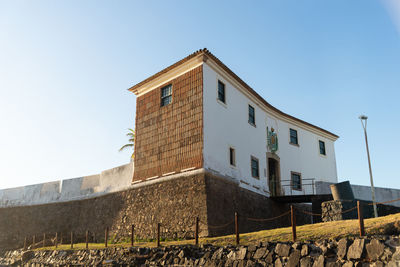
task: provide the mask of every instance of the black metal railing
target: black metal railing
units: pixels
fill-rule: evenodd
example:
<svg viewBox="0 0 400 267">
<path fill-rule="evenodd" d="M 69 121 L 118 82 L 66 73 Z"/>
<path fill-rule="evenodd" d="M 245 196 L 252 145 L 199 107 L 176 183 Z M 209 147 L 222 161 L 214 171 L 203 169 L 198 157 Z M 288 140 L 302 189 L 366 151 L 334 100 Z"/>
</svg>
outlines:
<svg viewBox="0 0 400 267">
<path fill-rule="evenodd" d="M 281 184 L 282 190 L 284 192 L 284 196 L 290 193 L 289 195 L 299 195 L 300 191 L 303 195 L 310 194 L 314 195 L 315 193 L 315 178 L 307 178 L 305 179 L 301 179 L 300 183 L 294 183 L 294 181 L 290 180 L 280 180 Z M 288 188 L 291 190 L 286 190 L 286 188 Z"/>
</svg>

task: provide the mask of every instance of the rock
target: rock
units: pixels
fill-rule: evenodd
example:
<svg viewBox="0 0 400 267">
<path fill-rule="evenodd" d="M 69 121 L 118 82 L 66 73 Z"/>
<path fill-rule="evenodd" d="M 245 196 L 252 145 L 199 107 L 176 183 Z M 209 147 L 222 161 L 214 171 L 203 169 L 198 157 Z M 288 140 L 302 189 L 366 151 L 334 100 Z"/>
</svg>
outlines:
<svg viewBox="0 0 400 267">
<path fill-rule="evenodd" d="M 234 260 L 235 260 L 236 253 L 232 250 L 228 253 L 227 258 L 227 259 Z"/>
<path fill-rule="evenodd" d="M 260 247 L 262 248 L 257 249 L 255 253 L 254 254 L 253 258 L 256 259 L 260 259 L 265 256 L 267 252 L 268 254 L 268 250 L 264 247 Z"/>
<path fill-rule="evenodd" d="M 383 261 L 387 261 L 392 258 L 393 253 L 390 248 L 386 247 L 384 248 L 384 252 L 380 259 Z"/>
<path fill-rule="evenodd" d="M 287 257 L 289 256 L 290 248 L 291 248 L 290 246 L 286 244 L 278 243 L 275 248 L 275 253 L 279 256 L 283 257 Z"/>
<path fill-rule="evenodd" d="M 356 260 L 361 259 L 362 256 L 364 251 L 365 240 L 363 239 L 355 239 L 352 245 L 349 247 L 347 255 L 347 259 L 352 260 L 350 259 L 354 259 Z"/>
<path fill-rule="evenodd" d="M 388 261 L 387 267 L 398 267 L 399 265 L 394 261 L 390 261 L 389 263 Z"/>
<path fill-rule="evenodd" d="M 310 246 L 310 249 L 311 247 L 310 256 L 314 257 L 318 257 L 322 252 L 321 248 L 313 244 L 310 244 L 309 248 Z"/>
<path fill-rule="evenodd" d="M 179 258 L 184 258 L 185 254 L 183 250 L 181 250 L 178 255 Z"/>
<path fill-rule="evenodd" d="M 213 260 L 220 260 L 222 258 L 223 252 L 223 248 L 219 248 L 218 250 L 214 252 L 213 256 L 210 258 Z"/>
<path fill-rule="evenodd" d="M 393 254 L 392 259 L 392 261 L 400 262 L 400 250 L 398 250 Z"/>
<path fill-rule="evenodd" d="M 325 267 L 339 267 L 342 265 L 334 260 L 331 261 L 327 261 L 325 265 Z"/>
<path fill-rule="evenodd" d="M 26 262 L 28 261 L 34 257 L 34 252 L 32 251 L 27 251 L 23 253 L 21 258 L 22 262 Z"/>
<path fill-rule="evenodd" d="M 253 245 L 249 245 L 251 246 L 248 246 L 248 251 L 251 252 L 255 252 L 257 249 L 257 247 Z"/>
<path fill-rule="evenodd" d="M 304 244 L 301 249 L 301 256 L 303 257 L 308 255 L 309 253 L 309 246 L 306 244 Z"/>
<path fill-rule="evenodd" d="M 344 267 L 353 267 L 353 262 L 349 261 L 345 263 L 341 266 Z"/>
<path fill-rule="evenodd" d="M 237 253 L 236 251 L 236 257 L 234 257 L 238 260 L 242 260 L 245 259 L 247 253 L 247 249 L 246 247 L 242 247 L 242 249 L 241 247 Z"/>
<path fill-rule="evenodd" d="M 337 245 L 337 256 L 342 259 L 344 259 L 346 256 L 348 245 L 348 240 L 345 238 L 341 238 L 343 239 L 340 239 Z"/>
<path fill-rule="evenodd" d="M 289 259 L 286 266 L 289 267 L 295 267 L 299 265 L 300 256 L 300 252 L 299 250 L 295 250 L 290 254 Z"/>
<path fill-rule="evenodd" d="M 300 261 L 300 267 L 310 267 L 312 266 L 312 262 L 311 257 L 307 256 L 308 257 L 303 257 Z"/>
<path fill-rule="evenodd" d="M 256 263 L 251 260 L 248 260 L 246 266 L 247 267 L 255 267 L 256 265 Z"/>
<path fill-rule="evenodd" d="M 323 255 L 320 255 L 315 261 L 313 265 L 313 267 L 324 267 L 324 265 L 325 259 Z"/>
<path fill-rule="evenodd" d="M 276 267 L 283 267 L 283 265 L 280 259 L 278 258 L 277 258 L 274 265 Z"/>
<path fill-rule="evenodd" d="M 384 251 L 384 246 L 380 241 L 376 239 L 372 239 L 370 243 L 366 245 L 366 248 L 369 259 L 375 261 L 380 258 Z"/>
<path fill-rule="evenodd" d="M 273 256 L 274 252 L 272 251 L 271 250 L 265 258 L 264 260 L 267 264 L 268 263 L 272 264 L 274 259 Z"/>
<path fill-rule="evenodd" d="M 384 267 L 384 265 L 381 261 L 377 261 L 373 263 L 369 266 L 374 267 Z"/>
</svg>

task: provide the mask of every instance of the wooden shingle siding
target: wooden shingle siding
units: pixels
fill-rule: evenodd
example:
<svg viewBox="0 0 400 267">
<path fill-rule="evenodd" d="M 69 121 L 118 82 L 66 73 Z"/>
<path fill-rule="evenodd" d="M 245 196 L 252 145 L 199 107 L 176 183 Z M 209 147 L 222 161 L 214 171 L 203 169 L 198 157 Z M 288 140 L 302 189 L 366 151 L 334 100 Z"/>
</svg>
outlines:
<svg viewBox="0 0 400 267">
<path fill-rule="evenodd" d="M 194 167 L 198 168 L 202 167 L 202 162 L 203 132 L 202 128 L 203 122 L 203 98 L 202 94 L 203 90 L 203 77 L 202 66 L 200 66 L 155 89 L 137 98 L 136 115 L 135 164 L 133 181 L 140 180 L 172 172 L 179 172 L 180 170 Z M 165 106 L 161 107 L 161 88 L 172 83 L 172 103 Z"/>
</svg>

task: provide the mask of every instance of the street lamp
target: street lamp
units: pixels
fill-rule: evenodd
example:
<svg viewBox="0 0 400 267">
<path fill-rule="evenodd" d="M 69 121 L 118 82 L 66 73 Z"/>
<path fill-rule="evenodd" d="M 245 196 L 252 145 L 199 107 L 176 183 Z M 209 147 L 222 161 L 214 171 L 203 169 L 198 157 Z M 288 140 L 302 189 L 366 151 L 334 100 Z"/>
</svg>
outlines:
<svg viewBox="0 0 400 267">
<path fill-rule="evenodd" d="M 374 216 L 375 218 L 378 217 L 377 209 L 376 205 L 375 192 L 373 181 L 373 178 L 371 165 L 369 151 L 367 135 L 366 126 L 367 128 L 367 121 L 368 117 L 364 115 L 360 115 L 359 118 L 361 121 L 362 126 L 364 130 L 366 147 L 368 159 L 369 169 L 370 177 L 371 189 L 373 206 L 374 212 Z"/>
</svg>

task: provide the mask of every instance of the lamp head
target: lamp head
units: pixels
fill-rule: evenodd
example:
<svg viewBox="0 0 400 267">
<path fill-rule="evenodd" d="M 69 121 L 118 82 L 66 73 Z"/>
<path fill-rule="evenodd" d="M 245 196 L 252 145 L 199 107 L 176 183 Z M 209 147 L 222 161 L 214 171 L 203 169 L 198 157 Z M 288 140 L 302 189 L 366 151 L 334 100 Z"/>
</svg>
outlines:
<svg viewBox="0 0 400 267">
<path fill-rule="evenodd" d="M 360 115 L 359 118 L 361 120 L 366 120 L 369 118 L 365 115 Z"/>
</svg>

